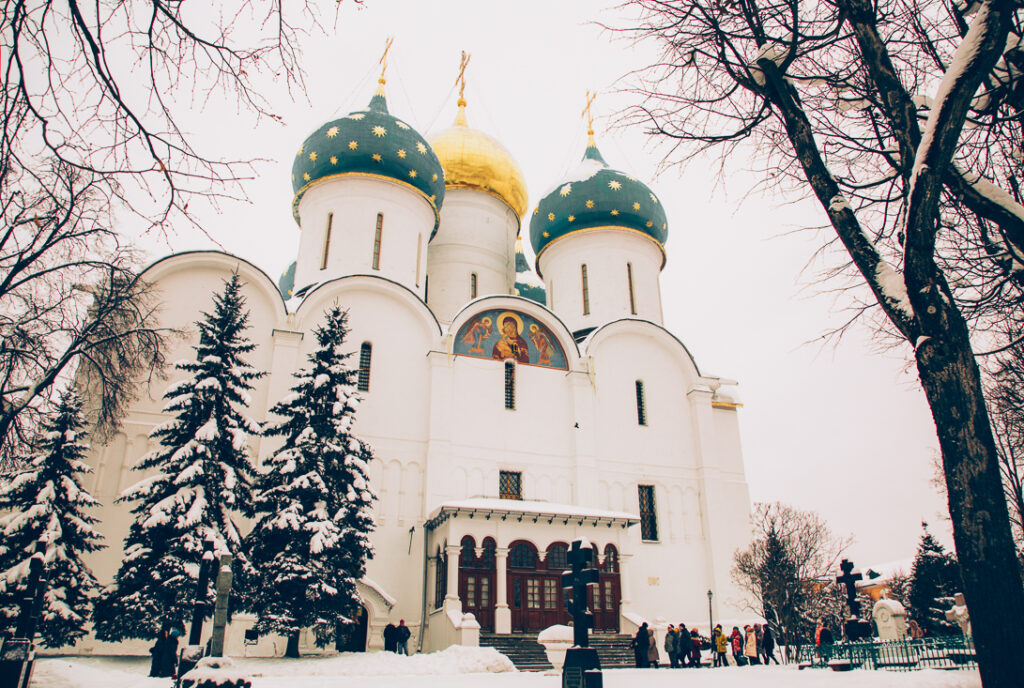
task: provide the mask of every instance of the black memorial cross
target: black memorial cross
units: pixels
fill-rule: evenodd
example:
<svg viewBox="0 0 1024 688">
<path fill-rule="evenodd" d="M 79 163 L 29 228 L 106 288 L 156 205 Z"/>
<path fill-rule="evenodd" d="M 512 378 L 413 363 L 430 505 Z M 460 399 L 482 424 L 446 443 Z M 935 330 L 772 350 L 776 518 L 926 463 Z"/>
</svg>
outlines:
<svg viewBox="0 0 1024 688">
<path fill-rule="evenodd" d="M 854 564 L 847 559 L 843 559 L 840 565 L 843 575 L 836 578 L 836 582 L 846 586 L 847 602 L 850 613 L 850 618 L 855 619 L 859 618 L 860 614 L 860 603 L 856 598 L 856 582 L 863 579 L 861 572 L 853 573 Z"/>
<path fill-rule="evenodd" d="M 573 620 L 575 646 L 584 648 L 589 646 L 588 631 L 594 624 L 593 615 L 587 604 L 587 586 L 599 584 L 599 571 L 589 566 L 593 559 L 594 551 L 592 547 L 584 546 L 582 540 L 574 540 L 567 558 L 571 569 L 562 573 L 562 588 L 572 590 L 572 598 L 566 605 Z"/>
</svg>

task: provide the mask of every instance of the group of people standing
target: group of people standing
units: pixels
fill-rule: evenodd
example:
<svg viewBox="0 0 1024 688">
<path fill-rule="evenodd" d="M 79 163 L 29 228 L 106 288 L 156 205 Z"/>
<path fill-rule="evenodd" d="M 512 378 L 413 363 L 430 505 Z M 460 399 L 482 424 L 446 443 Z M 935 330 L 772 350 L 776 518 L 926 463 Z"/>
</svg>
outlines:
<svg viewBox="0 0 1024 688">
<path fill-rule="evenodd" d="M 712 635 L 712 644 L 714 651 L 714 667 L 728 666 L 727 653 L 731 648 L 734 663 L 738 666 L 768 664 L 773 660 L 778 666 L 779 660 L 774 656 L 775 646 L 774 635 L 767 624 L 762 625 L 758 623 L 751 625 L 745 625 L 742 633 L 738 626 L 734 626 L 730 635 L 726 637 L 721 625 L 717 625 Z"/>
<path fill-rule="evenodd" d="M 389 622 L 383 631 L 384 649 L 393 653 L 408 655 L 408 641 L 411 636 L 411 630 L 405 624 L 404 619 L 401 619 L 397 627 L 393 624 Z"/>
<path fill-rule="evenodd" d="M 739 626 L 734 626 L 730 635 L 726 635 L 720 624 L 715 626 L 710 641 L 713 667 L 729 666 L 728 654 L 731 649 L 734 664 L 738 666 L 768 664 L 772 661 L 779 665 L 779 661 L 775 656 L 775 638 L 769 626 L 760 624 L 746 625 L 741 633 Z M 669 659 L 669 667 L 701 667 L 701 655 L 704 641 L 696 628 L 689 629 L 681 622 L 678 626 L 668 624 L 663 647 Z M 660 658 L 656 636 L 649 628 L 644 621 L 631 642 L 637 668 L 659 667 Z"/>
</svg>

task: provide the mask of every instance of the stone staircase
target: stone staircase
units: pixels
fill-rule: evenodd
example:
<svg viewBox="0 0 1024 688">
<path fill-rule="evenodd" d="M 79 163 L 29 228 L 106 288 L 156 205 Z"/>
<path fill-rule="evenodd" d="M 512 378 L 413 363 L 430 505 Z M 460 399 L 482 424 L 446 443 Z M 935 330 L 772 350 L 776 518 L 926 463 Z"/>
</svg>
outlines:
<svg viewBox="0 0 1024 688">
<path fill-rule="evenodd" d="M 520 671 L 544 671 L 553 668 L 548 661 L 542 646 L 536 642 L 537 635 L 524 633 L 506 634 L 480 633 L 480 646 L 492 647 L 508 657 Z M 629 648 L 630 636 L 613 634 L 591 634 L 590 639 L 590 646 L 596 649 L 601 660 L 602 668 L 634 667 L 633 651 Z"/>
</svg>

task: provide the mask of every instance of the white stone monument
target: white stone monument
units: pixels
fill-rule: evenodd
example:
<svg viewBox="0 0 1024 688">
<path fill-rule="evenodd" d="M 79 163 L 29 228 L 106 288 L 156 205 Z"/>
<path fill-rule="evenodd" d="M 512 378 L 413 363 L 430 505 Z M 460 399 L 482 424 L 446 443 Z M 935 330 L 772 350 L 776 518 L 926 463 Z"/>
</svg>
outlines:
<svg viewBox="0 0 1024 688">
<path fill-rule="evenodd" d="M 971 635 L 971 626 L 968 610 L 963 593 L 956 593 L 954 598 L 955 602 L 954 606 L 949 610 L 945 612 L 946 620 L 952 623 L 956 623 L 961 629 L 964 635 Z"/>
<path fill-rule="evenodd" d="M 907 636 L 906 610 L 902 604 L 896 600 L 883 597 L 876 602 L 873 608 L 872 616 L 878 630 L 878 637 L 882 640 L 904 640 Z"/>
</svg>

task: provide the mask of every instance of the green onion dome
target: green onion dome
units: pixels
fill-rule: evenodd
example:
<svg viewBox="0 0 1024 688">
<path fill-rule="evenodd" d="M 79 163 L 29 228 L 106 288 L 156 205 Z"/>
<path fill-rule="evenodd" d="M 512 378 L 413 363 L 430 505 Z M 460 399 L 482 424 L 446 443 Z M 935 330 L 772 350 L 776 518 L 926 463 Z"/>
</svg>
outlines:
<svg viewBox="0 0 1024 688">
<path fill-rule="evenodd" d="M 321 181 L 347 175 L 387 178 L 405 185 L 421 193 L 434 209 L 436 231 L 445 188 L 443 171 L 439 160 L 426 140 L 410 126 L 388 112 L 381 78 L 379 87 L 366 109 L 354 112 L 325 124 L 309 136 L 298 150 L 292 169 L 293 199 L 293 217 L 299 222 L 298 205 L 305 192 L 313 185 Z"/>
<path fill-rule="evenodd" d="M 635 231 L 650 237 L 663 252 L 667 236 L 667 220 L 662 204 L 650 188 L 633 177 L 609 167 L 598 150 L 591 131 L 588 145 L 580 165 L 541 199 L 531 218 L 530 237 L 537 259 L 546 247 L 557 240 L 579 231 L 601 228 L 613 228 Z"/>
</svg>

